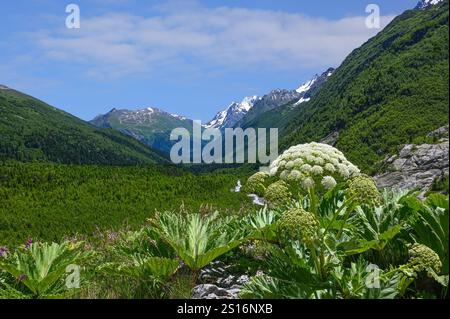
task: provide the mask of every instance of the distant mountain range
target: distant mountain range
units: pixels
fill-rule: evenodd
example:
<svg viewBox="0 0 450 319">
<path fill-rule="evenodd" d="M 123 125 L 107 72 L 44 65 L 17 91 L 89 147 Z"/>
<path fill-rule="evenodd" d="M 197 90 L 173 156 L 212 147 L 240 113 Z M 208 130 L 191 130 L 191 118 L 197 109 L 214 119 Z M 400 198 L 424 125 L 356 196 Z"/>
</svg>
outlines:
<svg viewBox="0 0 450 319">
<path fill-rule="evenodd" d="M 170 141 L 170 133 L 175 128 L 181 127 L 192 131 L 192 120 L 180 115 L 171 114 L 157 108 L 147 108 L 136 110 L 118 109 L 114 108 L 110 112 L 96 117 L 90 123 L 100 128 L 112 128 L 135 138 L 153 148 L 165 153 L 169 153 L 174 142 Z M 214 128 L 221 129 L 239 127 L 245 127 L 255 119 L 259 117 L 266 112 L 291 102 L 295 102 L 296 106 L 308 101 L 320 88 L 332 74 L 334 69 L 330 68 L 321 75 L 317 75 L 305 83 L 295 90 L 277 89 L 270 92 L 262 97 L 254 96 L 246 97 L 240 102 L 232 102 L 227 108 L 222 111 L 218 112 L 214 118 L 203 126 L 205 128 Z"/>
</svg>

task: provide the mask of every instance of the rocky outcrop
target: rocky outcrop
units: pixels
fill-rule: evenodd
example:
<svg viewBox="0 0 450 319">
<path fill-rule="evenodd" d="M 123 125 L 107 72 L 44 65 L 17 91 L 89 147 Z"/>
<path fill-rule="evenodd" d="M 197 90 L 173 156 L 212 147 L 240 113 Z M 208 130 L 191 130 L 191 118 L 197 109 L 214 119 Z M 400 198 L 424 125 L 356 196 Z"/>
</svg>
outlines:
<svg viewBox="0 0 450 319">
<path fill-rule="evenodd" d="M 214 261 L 200 272 L 199 280 L 203 283 L 193 288 L 192 293 L 192 299 L 238 299 L 242 286 L 250 280 L 249 276 L 246 274 L 241 274 L 237 275 L 230 272 L 231 266 L 219 261 Z"/>
<path fill-rule="evenodd" d="M 415 145 L 411 144 L 405 145 L 398 155 L 395 155 L 385 160 L 383 164 L 386 168 L 385 172 L 374 177 L 377 184 L 380 188 L 389 187 L 403 189 L 418 189 L 424 192 L 429 190 L 435 181 L 443 178 L 449 174 L 449 153 L 448 126 L 439 129 L 430 133 L 427 137 L 436 137 L 447 136 L 444 138 L 440 138 L 436 144 L 427 144 Z"/>
<path fill-rule="evenodd" d="M 197 286 L 193 289 L 193 293 L 192 298 L 195 299 L 237 299 L 240 291 L 240 286 L 232 289 L 227 289 L 221 288 L 216 285 L 210 284 L 203 284 Z"/>
<path fill-rule="evenodd" d="M 238 277 L 231 275 L 226 278 L 220 278 L 217 282 L 217 284 L 202 284 L 195 287 L 192 292 L 192 299 L 238 299 L 242 287 L 245 283 L 249 281 L 249 276 L 245 275 Z"/>
<path fill-rule="evenodd" d="M 337 144 L 339 137 L 339 133 L 338 131 L 334 131 L 318 142 L 332 146 L 334 146 Z"/>
</svg>

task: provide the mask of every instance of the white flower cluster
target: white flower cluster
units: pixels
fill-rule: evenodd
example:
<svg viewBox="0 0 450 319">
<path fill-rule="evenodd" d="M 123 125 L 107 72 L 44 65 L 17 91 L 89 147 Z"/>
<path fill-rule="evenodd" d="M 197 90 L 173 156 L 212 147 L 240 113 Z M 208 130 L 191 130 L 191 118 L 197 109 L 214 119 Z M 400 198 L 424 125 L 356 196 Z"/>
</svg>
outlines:
<svg viewBox="0 0 450 319">
<path fill-rule="evenodd" d="M 280 179 L 289 183 L 299 183 L 302 188 L 306 191 L 320 185 L 325 189 L 331 189 L 339 182 L 344 181 L 350 178 L 360 175 L 360 170 L 346 159 L 342 152 L 331 146 L 326 144 L 314 143 L 296 145 L 288 149 L 275 160 L 271 164 L 269 168 L 269 176 L 278 176 Z"/>
</svg>

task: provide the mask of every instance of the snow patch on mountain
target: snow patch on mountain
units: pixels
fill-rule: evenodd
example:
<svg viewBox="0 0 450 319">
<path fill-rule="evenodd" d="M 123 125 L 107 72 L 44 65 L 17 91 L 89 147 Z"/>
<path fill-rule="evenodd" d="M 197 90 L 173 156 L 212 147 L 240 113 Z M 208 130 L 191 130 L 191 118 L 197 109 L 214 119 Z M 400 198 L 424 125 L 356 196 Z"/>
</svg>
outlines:
<svg viewBox="0 0 450 319">
<path fill-rule="evenodd" d="M 422 0 L 417 4 L 416 9 L 425 9 L 432 6 L 437 4 L 443 1 L 444 0 Z"/>
<path fill-rule="evenodd" d="M 303 93 L 309 91 L 314 83 L 317 81 L 318 76 L 317 74 L 314 78 L 301 85 L 296 91 L 299 93 Z"/>
<path fill-rule="evenodd" d="M 294 106 L 297 106 L 305 102 L 307 102 L 311 100 L 311 98 L 307 98 L 301 97 L 303 98 L 299 98 L 301 99 L 295 103 Z"/>
<path fill-rule="evenodd" d="M 181 120 L 188 120 L 187 117 L 176 114 L 169 114 L 173 117 Z"/>
<path fill-rule="evenodd" d="M 301 85 L 296 91 L 297 92 L 301 94 L 301 96 L 298 101 L 293 106 L 297 106 L 305 102 L 306 102 L 310 101 L 313 94 L 317 89 L 319 87 L 324 84 L 330 76 L 334 73 L 334 69 L 333 68 L 329 68 L 329 69 L 320 75 L 317 74 L 310 80 Z"/>
</svg>

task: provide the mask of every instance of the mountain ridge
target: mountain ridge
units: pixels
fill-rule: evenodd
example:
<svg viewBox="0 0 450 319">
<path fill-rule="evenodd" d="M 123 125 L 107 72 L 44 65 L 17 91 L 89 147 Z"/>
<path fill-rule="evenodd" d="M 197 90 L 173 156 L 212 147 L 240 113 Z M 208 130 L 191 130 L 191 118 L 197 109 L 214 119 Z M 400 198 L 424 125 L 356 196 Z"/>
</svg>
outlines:
<svg viewBox="0 0 450 319">
<path fill-rule="evenodd" d="M 152 107 L 134 110 L 114 108 L 107 113 L 99 115 L 89 122 L 99 128 L 111 128 L 130 136 L 157 150 L 167 154 L 169 153 L 174 143 L 169 137 L 172 130 L 176 128 L 184 128 L 191 132 L 192 130 L 192 120 L 176 114 L 171 114 L 159 108 Z M 334 68 L 329 68 L 320 75 L 316 75 L 295 90 L 281 89 L 274 89 L 262 97 L 259 97 L 255 95 L 246 97 L 240 102 L 233 102 L 225 109 L 217 113 L 215 117 L 203 126 L 204 129 L 215 128 L 222 130 L 226 128 L 245 127 L 255 119 L 269 111 L 275 109 L 292 101 L 297 101 L 297 105 L 310 100 L 317 90 L 325 83 L 327 78 L 334 72 Z"/>
<path fill-rule="evenodd" d="M 167 162 L 163 156 L 135 140 L 114 130 L 98 128 L 72 115 L 24 93 L 14 90 L 3 85 L 0 91 L 0 146 L 0 160 L 39 161 L 67 164 L 93 164 L 126 165 Z"/>
</svg>

